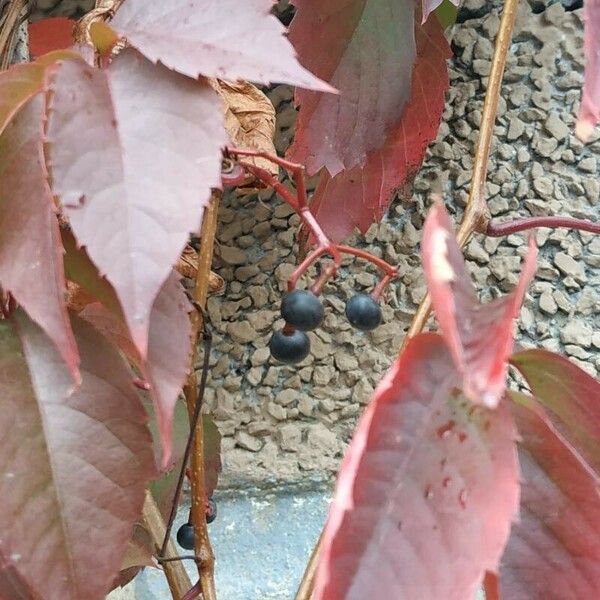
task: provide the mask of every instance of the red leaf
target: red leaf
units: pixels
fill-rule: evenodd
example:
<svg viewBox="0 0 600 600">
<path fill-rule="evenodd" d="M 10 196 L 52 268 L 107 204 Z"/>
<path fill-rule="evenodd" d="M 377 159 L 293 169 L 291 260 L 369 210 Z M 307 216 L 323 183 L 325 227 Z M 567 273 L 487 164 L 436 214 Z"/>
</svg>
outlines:
<svg viewBox="0 0 600 600">
<path fill-rule="evenodd" d="M 584 142 L 590 138 L 596 125 L 600 122 L 600 0 L 586 0 L 584 7 L 585 30 L 584 34 L 585 66 L 585 75 L 580 112 L 576 126 L 576 134 Z"/>
<path fill-rule="evenodd" d="M 500 597 L 510 600 L 596 600 L 600 595 L 600 480 L 572 451 L 535 403 L 521 394 L 516 399 L 526 403 L 526 407 L 515 403 L 513 412 L 522 439 L 519 449 L 522 485 L 520 519 L 513 527 L 508 545 L 502 560 L 500 574 Z"/>
<path fill-rule="evenodd" d="M 143 359 L 131 342 L 129 333 L 125 324 L 119 316 L 99 303 L 90 304 L 82 311 L 81 316 L 91 323 L 102 333 L 124 351 L 128 357 L 140 370 L 144 379 L 150 383 L 150 395 L 154 403 L 163 451 L 161 467 L 166 468 L 171 459 L 173 413 L 178 396 L 187 377 L 190 366 L 191 325 L 188 314 L 191 308 L 176 272 L 172 272 L 169 278 L 162 287 L 153 305 L 150 317 L 149 337 L 147 358 Z"/>
<path fill-rule="evenodd" d="M 422 26 L 416 24 L 415 31 L 417 50 L 417 59 L 413 68 L 410 98 L 397 123 L 390 129 L 382 149 L 369 153 L 365 165 L 341 172 L 333 178 L 323 171 L 310 208 L 327 234 L 335 241 L 340 241 L 346 237 L 357 227 L 364 233 L 373 222 L 382 218 L 395 192 L 408 183 L 421 164 L 428 144 L 436 137 L 444 106 L 444 94 L 448 87 L 446 59 L 452 56 L 440 25 L 435 19 L 431 19 Z"/>
<path fill-rule="evenodd" d="M 146 354 L 149 314 L 155 298 L 184 247 L 190 232 L 199 230 L 203 208 L 210 197 L 210 187 L 220 187 L 220 149 L 226 141 L 221 108 L 216 94 L 205 83 L 193 81 L 147 61 L 134 50 L 128 49 L 118 55 L 107 72 L 80 63 L 62 63 L 52 84 L 53 95 L 48 132 L 51 154 L 54 190 L 60 198 L 79 243 L 85 246 L 90 257 L 116 290 L 135 344 L 142 355 Z"/>
<path fill-rule="evenodd" d="M 463 377 L 463 388 L 472 401 L 494 408 L 505 391 L 509 357 L 513 348 L 513 321 L 518 315 L 528 283 L 535 273 L 537 252 L 533 238 L 530 238 L 529 248 L 518 284 L 512 293 L 485 305 L 480 304 L 465 266 L 464 260 L 456 240 L 449 217 L 443 205 L 437 204 L 430 212 L 425 223 L 422 243 L 423 265 L 436 316 L 457 368 Z"/>
<path fill-rule="evenodd" d="M 504 403 L 495 411 L 471 405 L 451 389 L 458 378 L 442 339 L 434 334 L 422 334 L 412 339 L 376 391 L 359 424 L 342 466 L 325 532 L 315 590 L 315 600 L 332 599 L 384 598 L 429 600 L 473 598 L 486 570 L 495 570 L 509 533 L 511 519 L 517 510 L 519 490 L 514 425 Z"/>
<path fill-rule="evenodd" d="M 0 253 L 0 281 L 3 289 L 11 294 L 35 322 L 41 326 L 54 343 L 75 379 L 79 379 L 79 355 L 68 318 L 65 301 L 66 288 L 58 223 L 55 215 L 52 195 L 48 185 L 42 147 L 42 118 L 43 98 L 38 94 L 9 123 L 0 140 Z"/>
<path fill-rule="evenodd" d="M 9 564 L 30 587 L 34 597 L 46 600 L 103 600 L 119 568 L 135 522 L 141 511 L 146 483 L 155 474 L 150 434 L 144 424 L 145 415 L 142 406 L 131 385 L 131 374 L 115 349 L 87 324 L 74 317 L 73 328 L 81 354 L 82 385 L 74 391 L 70 375 L 46 335 L 19 310 L 11 320 L 0 323 L 0 457 L 3 475 L 0 479 L 2 506 L 0 513 L 0 563 Z"/>
<path fill-rule="evenodd" d="M 290 38 L 304 65 L 322 79 L 332 84 L 341 94 L 336 95 L 304 90 L 296 90 L 295 102 L 301 107 L 297 123 L 294 142 L 288 153 L 289 159 L 305 165 L 311 175 L 325 167 L 332 176 L 345 169 L 364 164 L 369 152 L 379 150 L 385 141 L 385 135 L 396 122 L 410 95 L 411 73 L 415 59 L 414 20 L 415 5 L 413 0 L 337 0 L 326 2 L 319 0 L 294 0 L 297 10 L 290 28 Z"/>
<path fill-rule="evenodd" d="M 600 384 L 592 377 L 563 356 L 539 349 L 532 349 L 515 354 L 511 358 L 511 363 L 516 366 L 525 378 L 537 400 L 547 408 L 554 425 L 568 441 L 587 461 L 600 476 Z"/>
<path fill-rule="evenodd" d="M 29 38 L 29 49 L 32 58 L 36 58 L 51 51 L 69 48 L 74 44 L 73 31 L 75 21 L 65 18 L 59 17 L 45 19 L 29 24 L 28 28 Z"/>
<path fill-rule="evenodd" d="M 315 77 L 298 63 L 293 47 L 284 36 L 284 28 L 270 12 L 273 2 L 269 0 L 172 0 L 167 1 L 127 0 L 109 24 L 151 61 L 162 64 L 189 77 L 196 78 L 200 75 L 230 80 L 249 80 L 264 83 L 276 81 L 324 91 L 332 91 L 331 87 Z"/>
</svg>

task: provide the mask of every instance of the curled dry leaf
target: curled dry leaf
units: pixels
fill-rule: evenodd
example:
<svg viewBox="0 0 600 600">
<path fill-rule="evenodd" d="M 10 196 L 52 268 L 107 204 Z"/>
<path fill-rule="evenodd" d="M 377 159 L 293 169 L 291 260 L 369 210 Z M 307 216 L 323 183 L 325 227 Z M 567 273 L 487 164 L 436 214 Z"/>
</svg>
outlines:
<svg viewBox="0 0 600 600">
<path fill-rule="evenodd" d="M 274 144 L 275 126 L 275 107 L 264 93 L 251 83 L 243 82 L 234 83 L 222 81 L 217 79 L 210 79 L 209 83 L 223 101 L 224 105 L 225 127 L 233 145 L 240 148 L 253 149 L 267 152 L 271 154 L 277 154 Z M 266 170 L 277 178 L 278 172 L 278 167 L 268 160 L 261 158 L 248 158 L 248 162 Z M 239 189 L 246 193 L 254 191 L 246 187 L 255 180 L 252 176 L 248 174 L 248 178 Z"/>
<path fill-rule="evenodd" d="M 175 268 L 182 275 L 187 278 L 195 279 L 197 271 L 197 267 L 199 258 L 198 253 L 193 247 L 188 244 L 181 255 Z M 219 275 L 212 271 L 209 272 L 209 295 L 214 295 L 219 296 L 224 294 L 225 288 L 225 283 L 223 278 Z"/>
</svg>

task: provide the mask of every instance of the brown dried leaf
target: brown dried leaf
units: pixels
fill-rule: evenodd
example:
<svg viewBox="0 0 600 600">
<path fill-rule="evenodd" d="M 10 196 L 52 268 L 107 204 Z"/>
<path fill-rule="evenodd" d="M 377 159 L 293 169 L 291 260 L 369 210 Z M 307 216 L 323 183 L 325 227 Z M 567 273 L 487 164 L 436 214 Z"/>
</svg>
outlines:
<svg viewBox="0 0 600 600">
<path fill-rule="evenodd" d="M 188 244 L 181 255 L 175 268 L 182 275 L 187 278 L 195 279 L 197 271 L 198 259 L 198 253 L 193 247 Z M 216 295 L 220 296 L 224 293 L 225 283 L 222 277 L 211 270 L 209 277 L 209 295 Z"/>
<path fill-rule="evenodd" d="M 224 104 L 225 127 L 234 145 L 241 148 L 260 150 L 272 154 L 276 154 L 274 143 L 275 127 L 275 107 L 264 93 L 251 83 L 243 82 L 233 83 L 210 78 L 209 83 L 222 99 Z M 278 177 L 278 167 L 266 159 L 260 158 L 250 158 L 246 161 L 266 170 L 274 176 Z M 253 177 L 249 175 L 243 187 L 245 188 L 253 182 Z M 255 190 L 244 189 L 244 194 Z"/>
</svg>

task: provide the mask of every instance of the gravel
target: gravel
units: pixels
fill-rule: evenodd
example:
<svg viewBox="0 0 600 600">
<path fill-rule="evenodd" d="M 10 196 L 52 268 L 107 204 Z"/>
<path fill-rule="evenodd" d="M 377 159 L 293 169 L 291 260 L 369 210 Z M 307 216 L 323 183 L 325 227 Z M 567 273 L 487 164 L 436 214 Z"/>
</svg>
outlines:
<svg viewBox="0 0 600 600">
<path fill-rule="evenodd" d="M 295 480 L 307 477 L 326 478 L 334 474 L 364 406 L 398 351 L 415 310 L 426 291 L 420 264 L 419 245 L 423 220 L 433 192 L 443 193 L 449 210 L 459 219 L 467 198 L 474 150 L 493 49 L 488 39 L 497 32 L 500 10 L 478 0 L 466 1 L 462 14 L 475 15 L 456 28 L 451 42 L 456 56 L 450 64 L 451 87 L 442 126 L 415 181 L 414 197 L 395 200 L 385 221 L 371 227 L 365 236 L 355 235 L 349 242 L 399 265 L 401 276 L 390 286 L 383 309 L 384 323 L 371 334 L 353 331 L 344 315 L 345 301 L 358 291 L 371 291 L 377 279 L 374 269 L 357 260 L 348 260 L 324 293 L 325 318 L 322 327 L 310 334 L 312 348 L 310 357 L 294 367 L 277 364 L 270 358 L 267 346 L 272 330 L 283 326 L 279 314 L 280 300 L 297 258 L 297 216 L 268 190 L 243 198 L 231 194 L 223 203 L 215 268 L 228 284 L 224 296 L 210 299 L 208 309 L 215 332 L 207 402 L 224 436 L 224 485 L 241 480 Z M 598 168 L 600 140 L 583 145 L 573 135 L 582 81 L 582 10 L 568 12 L 555 3 L 539 14 L 532 14 L 527 5 L 521 6 L 504 80 L 487 184 L 488 203 L 494 217 L 502 220 L 526 216 L 560 214 L 597 220 L 600 195 Z M 537 276 L 528 293 L 518 328 L 518 342 L 524 347 L 539 346 L 564 353 L 594 376 L 600 367 L 599 290 L 600 241 L 587 233 L 542 229 L 534 234 L 541 251 Z M 475 236 L 465 250 L 469 268 L 484 302 L 514 288 L 527 243 L 524 234 L 498 239 Z M 293 136 L 295 115 L 290 88 L 278 85 L 268 92 L 278 111 L 277 149 L 282 153 Z"/>
</svg>

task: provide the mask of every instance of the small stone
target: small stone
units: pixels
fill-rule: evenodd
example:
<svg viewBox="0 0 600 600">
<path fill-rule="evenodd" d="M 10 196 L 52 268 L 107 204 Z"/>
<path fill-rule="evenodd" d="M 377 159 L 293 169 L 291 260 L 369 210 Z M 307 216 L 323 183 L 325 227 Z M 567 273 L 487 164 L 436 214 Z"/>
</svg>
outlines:
<svg viewBox="0 0 600 600">
<path fill-rule="evenodd" d="M 559 117 L 556 113 L 551 113 L 546 120 L 544 124 L 544 127 L 548 133 L 550 133 L 557 141 L 562 141 L 568 137 L 570 133 L 570 129 Z"/>
<path fill-rule="evenodd" d="M 280 405 L 273 402 L 269 402 L 267 406 L 267 412 L 274 418 L 279 421 L 285 420 L 287 415 L 286 409 Z"/>
<path fill-rule="evenodd" d="M 235 269 L 234 274 L 235 278 L 239 281 L 245 282 L 260 273 L 260 268 L 256 265 L 248 265 Z"/>
<path fill-rule="evenodd" d="M 319 407 L 321 411 L 327 414 L 332 413 L 335 409 L 335 402 L 329 398 L 324 398 L 326 399 L 322 399 L 319 403 Z"/>
<path fill-rule="evenodd" d="M 506 137 L 507 141 L 513 141 L 519 138 L 524 133 L 525 129 L 525 124 L 519 119 L 515 117 L 511 117 L 509 121 L 509 125 Z"/>
<path fill-rule="evenodd" d="M 222 245 L 220 248 L 220 256 L 222 260 L 228 264 L 233 265 L 244 265 L 247 261 L 247 257 L 246 253 L 242 250 L 236 247 Z"/>
<path fill-rule="evenodd" d="M 279 404 L 283 406 L 287 406 L 288 405 L 296 400 L 298 395 L 296 390 L 292 389 L 285 389 L 278 393 L 275 398 L 275 401 Z"/>
<path fill-rule="evenodd" d="M 560 310 L 570 315 L 572 308 L 569 298 L 565 295 L 563 291 L 559 290 L 555 290 L 553 293 L 553 297 L 556 303 Z"/>
<path fill-rule="evenodd" d="M 298 409 L 301 414 L 307 417 L 312 417 L 314 409 L 315 404 L 313 400 L 307 396 L 303 396 L 298 403 Z"/>
<path fill-rule="evenodd" d="M 270 367 L 267 372 L 266 376 L 263 379 L 263 385 L 269 386 L 273 386 L 277 383 L 279 376 L 279 367 Z"/>
<path fill-rule="evenodd" d="M 354 370 L 358 368 L 358 363 L 357 359 L 353 356 L 343 351 L 337 351 L 334 357 L 334 361 L 336 366 L 339 371 L 345 372 Z"/>
<path fill-rule="evenodd" d="M 592 174 L 596 173 L 597 169 L 597 162 L 595 157 L 588 157 L 581 160 L 578 165 L 579 169 L 587 173 L 592 173 Z"/>
<path fill-rule="evenodd" d="M 227 332 L 234 341 L 240 343 L 247 343 L 255 340 L 258 336 L 257 330 L 253 329 L 248 321 L 231 322 L 227 326 Z"/>
<path fill-rule="evenodd" d="M 585 321 L 578 319 L 570 319 L 564 327 L 560 331 L 561 340 L 566 344 L 573 344 L 587 348 L 591 346 L 593 330 Z"/>
<path fill-rule="evenodd" d="M 248 432 L 253 436 L 262 436 L 270 434 L 272 430 L 272 425 L 265 421 L 251 421 L 248 425 Z"/>
<path fill-rule="evenodd" d="M 251 364 L 255 367 L 263 365 L 269 361 L 270 355 L 270 351 L 268 347 L 263 347 L 265 348 L 260 348 L 255 351 L 252 355 L 250 359 Z"/>
<path fill-rule="evenodd" d="M 316 366 L 313 371 L 313 381 L 316 385 L 323 386 L 327 385 L 335 375 L 335 371 L 332 366 L 323 365 L 321 366 Z"/>
<path fill-rule="evenodd" d="M 326 454 L 336 454 L 339 448 L 339 443 L 335 434 L 327 429 L 323 424 L 319 423 L 308 427 L 307 442 L 308 447 L 320 453 Z"/>
<path fill-rule="evenodd" d="M 552 315 L 556 313 L 558 308 L 556 303 L 550 291 L 546 291 L 541 294 L 539 301 L 540 310 L 548 314 Z"/>
<path fill-rule="evenodd" d="M 573 356 L 582 360 L 586 360 L 590 357 L 590 353 L 584 350 L 580 346 L 572 345 L 565 345 L 565 351 L 568 355 Z"/>
<path fill-rule="evenodd" d="M 341 412 L 341 418 L 348 418 L 356 416 L 360 411 L 360 407 L 358 403 L 354 403 L 344 406 Z"/>
<path fill-rule="evenodd" d="M 248 433 L 243 431 L 238 431 L 235 436 L 235 441 L 237 445 L 243 448 L 252 452 L 258 452 L 262 447 L 262 442 Z"/>
<path fill-rule="evenodd" d="M 253 286 L 248 289 L 248 294 L 252 299 L 253 305 L 257 308 L 261 308 L 267 304 L 269 296 L 267 291 L 264 287 L 260 286 Z"/>
<path fill-rule="evenodd" d="M 302 430 L 297 424 L 289 423 L 279 429 L 278 434 L 279 444 L 282 450 L 287 451 L 297 451 L 302 441 Z"/>
<path fill-rule="evenodd" d="M 554 256 L 554 263 L 563 274 L 571 276 L 579 282 L 583 282 L 587 281 L 583 264 L 577 261 L 566 253 L 560 252 Z"/>
<path fill-rule="evenodd" d="M 536 192 L 543 198 L 551 198 L 553 194 L 553 184 L 551 179 L 544 176 L 535 177 L 533 181 L 533 187 Z"/>
<path fill-rule="evenodd" d="M 263 367 L 253 367 L 246 372 L 246 378 L 249 383 L 254 386 L 259 385 L 262 379 L 263 371 Z"/>
<path fill-rule="evenodd" d="M 558 142 L 555 138 L 547 137 L 539 137 L 534 142 L 533 146 L 537 153 L 544 157 L 550 157 L 555 150 L 556 150 L 558 146 Z"/>
</svg>

